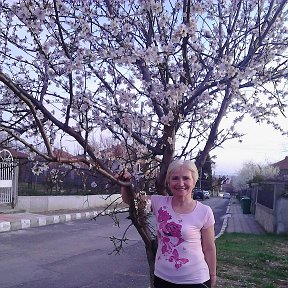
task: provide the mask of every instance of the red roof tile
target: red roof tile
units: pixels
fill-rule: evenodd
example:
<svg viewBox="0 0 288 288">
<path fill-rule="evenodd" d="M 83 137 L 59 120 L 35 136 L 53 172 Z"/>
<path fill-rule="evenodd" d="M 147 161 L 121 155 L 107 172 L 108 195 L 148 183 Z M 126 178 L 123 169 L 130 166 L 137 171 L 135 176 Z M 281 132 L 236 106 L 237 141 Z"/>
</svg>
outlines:
<svg viewBox="0 0 288 288">
<path fill-rule="evenodd" d="M 273 166 L 279 167 L 280 170 L 285 170 L 287 169 L 288 171 L 288 156 L 286 156 L 285 159 L 282 160 L 273 164 Z"/>
<path fill-rule="evenodd" d="M 0 150 L 4 150 L 4 149 L 9 151 L 11 154 L 13 158 L 18 159 L 26 159 L 28 158 L 28 154 L 26 153 L 21 152 L 11 148 L 0 148 Z"/>
</svg>

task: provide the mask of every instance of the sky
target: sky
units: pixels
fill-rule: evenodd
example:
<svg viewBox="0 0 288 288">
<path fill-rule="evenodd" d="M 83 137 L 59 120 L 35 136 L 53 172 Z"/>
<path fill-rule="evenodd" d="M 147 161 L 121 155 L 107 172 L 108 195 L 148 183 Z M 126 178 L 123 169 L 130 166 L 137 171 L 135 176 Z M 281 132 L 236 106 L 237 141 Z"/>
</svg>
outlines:
<svg viewBox="0 0 288 288">
<path fill-rule="evenodd" d="M 241 131 L 247 134 L 242 138 L 243 142 L 239 144 L 238 140 L 231 140 L 224 143 L 222 148 L 217 148 L 210 153 L 218 156 L 215 160 L 216 164 L 214 171 L 216 175 L 227 175 L 229 176 L 236 175 L 244 163 L 251 161 L 258 164 L 271 164 L 283 160 L 288 154 L 288 136 L 282 136 L 280 132 L 276 130 L 271 126 L 266 124 L 256 124 L 252 119 L 245 119 L 241 126 Z M 279 121 L 284 129 L 288 130 L 288 120 L 283 117 Z"/>
</svg>

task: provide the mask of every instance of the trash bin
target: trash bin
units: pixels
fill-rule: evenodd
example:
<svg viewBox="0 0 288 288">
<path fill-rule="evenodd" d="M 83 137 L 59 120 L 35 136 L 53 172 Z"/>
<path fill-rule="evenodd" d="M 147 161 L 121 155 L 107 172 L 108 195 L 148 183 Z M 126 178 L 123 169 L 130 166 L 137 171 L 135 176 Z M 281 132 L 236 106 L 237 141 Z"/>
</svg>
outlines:
<svg viewBox="0 0 288 288">
<path fill-rule="evenodd" d="M 248 197 L 242 197 L 241 201 L 241 205 L 243 212 L 243 214 L 250 214 L 251 212 L 250 208 L 251 206 L 251 199 Z"/>
<path fill-rule="evenodd" d="M 242 196 L 240 200 L 241 209 L 243 210 L 243 201 L 244 203 L 243 199 L 248 198 L 250 198 L 246 196 Z"/>
</svg>

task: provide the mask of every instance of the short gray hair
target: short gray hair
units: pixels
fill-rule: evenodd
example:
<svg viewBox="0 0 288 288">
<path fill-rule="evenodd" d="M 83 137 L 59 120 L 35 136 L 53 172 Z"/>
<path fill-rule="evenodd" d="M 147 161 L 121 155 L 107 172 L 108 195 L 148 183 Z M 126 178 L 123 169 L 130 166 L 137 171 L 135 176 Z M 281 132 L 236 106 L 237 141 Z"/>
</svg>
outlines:
<svg viewBox="0 0 288 288">
<path fill-rule="evenodd" d="M 191 171 L 193 179 L 195 182 L 196 183 L 199 177 L 198 170 L 196 166 L 194 161 L 190 160 L 188 160 L 178 159 L 171 162 L 168 167 L 165 182 L 167 186 L 168 184 L 171 172 L 181 167 L 184 167 Z"/>
</svg>

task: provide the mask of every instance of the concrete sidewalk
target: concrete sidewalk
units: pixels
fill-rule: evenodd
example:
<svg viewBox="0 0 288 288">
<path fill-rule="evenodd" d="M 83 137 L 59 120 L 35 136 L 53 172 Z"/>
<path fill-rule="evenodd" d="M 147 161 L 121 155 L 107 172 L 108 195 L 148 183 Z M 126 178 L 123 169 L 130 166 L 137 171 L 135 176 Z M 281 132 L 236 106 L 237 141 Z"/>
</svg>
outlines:
<svg viewBox="0 0 288 288">
<path fill-rule="evenodd" d="M 35 213 L 29 213 L 21 211 L 16 211 L 13 209 L 0 209 L 0 232 L 6 232 L 34 227 L 45 226 L 45 225 L 61 223 L 75 220 L 86 219 L 91 219 L 98 215 L 107 215 L 114 211 L 121 212 L 127 212 L 128 208 L 127 205 L 118 205 L 115 207 L 110 207 L 107 209 L 103 208 L 98 208 L 75 211 L 71 211 L 63 210 L 37 214 Z M 221 231 L 216 237 L 216 239 L 226 232 L 229 233 L 233 232 L 257 234 L 265 233 L 264 229 L 259 225 L 252 214 L 243 214 L 239 201 L 235 199 L 231 199 L 226 212 Z"/>
<path fill-rule="evenodd" d="M 227 226 L 225 230 L 225 232 L 230 233 L 234 232 L 241 233 L 260 234 L 265 233 L 265 231 L 262 227 L 255 219 L 255 215 L 251 214 L 243 214 L 240 203 L 237 199 L 231 199 L 227 211 Z"/>
<path fill-rule="evenodd" d="M 0 232 L 6 232 L 34 227 L 38 227 L 53 224 L 62 223 L 75 220 L 86 219 L 91 219 L 99 215 L 108 215 L 113 212 L 124 212 L 128 211 L 127 205 L 117 205 L 109 208 L 103 207 L 80 210 L 76 211 L 62 210 L 50 212 L 32 213 L 21 211 L 13 210 L 15 209 L 0 208 Z"/>
</svg>

